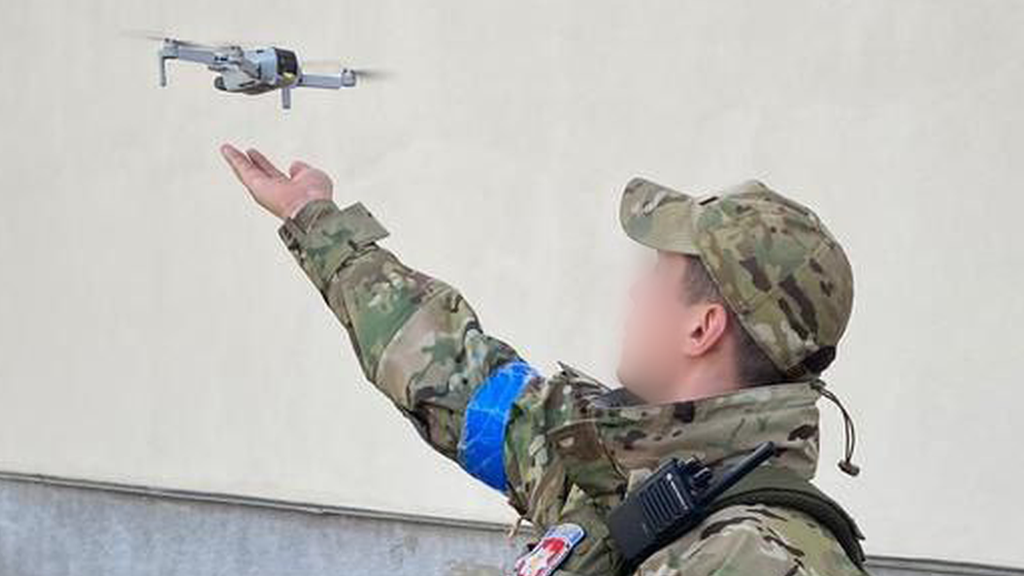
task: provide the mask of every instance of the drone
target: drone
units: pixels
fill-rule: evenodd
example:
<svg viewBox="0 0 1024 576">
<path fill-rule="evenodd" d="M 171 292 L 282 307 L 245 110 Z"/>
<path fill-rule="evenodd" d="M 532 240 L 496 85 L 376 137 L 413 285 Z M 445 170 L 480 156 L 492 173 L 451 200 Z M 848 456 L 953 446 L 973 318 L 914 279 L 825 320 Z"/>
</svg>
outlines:
<svg viewBox="0 0 1024 576">
<path fill-rule="evenodd" d="M 328 89 L 352 88 L 357 85 L 357 77 L 365 74 L 349 68 L 342 67 L 338 76 L 304 74 L 295 51 L 273 46 L 247 48 L 237 44 L 209 45 L 167 37 L 159 38 L 163 43 L 158 51 L 160 87 L 165 87 L 167 83 L 166 60 L 180 60 L 205 64 L 209 70 L 218 73 L 213 83 L 215 88 L 221 91 L 256 95 L 275 90 L 281 90 L 281 102 L 284 109 L 291 109 L 291 90 L 302 87 Z"/>
</svg>

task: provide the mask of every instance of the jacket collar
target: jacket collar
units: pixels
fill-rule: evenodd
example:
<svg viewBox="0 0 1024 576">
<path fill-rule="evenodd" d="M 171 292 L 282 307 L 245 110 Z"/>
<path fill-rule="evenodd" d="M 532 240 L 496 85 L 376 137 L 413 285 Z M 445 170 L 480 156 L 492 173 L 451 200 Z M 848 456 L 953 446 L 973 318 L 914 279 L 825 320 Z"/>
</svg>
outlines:
<svg viewBox="0 0 1024 576">
<path fill-rule="evenodd" d="M 803 478 L 811 479 L 815 474 L 819 452 L 819 414 L 816 403 L 821 394 L 814 385 L 824 385 L 816 378 L 760 386 L 688 401 L 659 404 L 641 404 L 627 392 L 618 390 L 586 399 L 579 404 L 580 415 L 569 424 L 552 430 L 549 437 L 564 461 L 568 478 L 593 496 L 620 494 L 632 487 L 667 458 L 697 458 L 713 469 L 732 465 L 763 442 L 772 440 L 778 449 L 771 465 L 790 468 Z"/>
</svg>

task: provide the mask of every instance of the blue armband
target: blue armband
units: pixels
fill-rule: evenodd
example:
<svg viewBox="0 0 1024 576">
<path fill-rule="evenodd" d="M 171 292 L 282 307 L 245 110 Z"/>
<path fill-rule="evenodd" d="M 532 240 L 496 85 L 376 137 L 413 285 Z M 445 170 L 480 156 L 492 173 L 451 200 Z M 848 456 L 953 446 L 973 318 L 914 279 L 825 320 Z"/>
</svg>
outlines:
<svg viewBox="0 0 1024 576">
<path fill-rule="evenodd" d="M 467 472 L 492 487 L 504 493 L 508 487 L 504 465 L 504 439 L 511 406 L 527 383 L 539 374 L 525 361 L 517 360 L 505 363 L 491 373 L 485 381 L 474 391 L 465 411 L 462 432 L 458 446 L 458 461 Z"/>
</svg>

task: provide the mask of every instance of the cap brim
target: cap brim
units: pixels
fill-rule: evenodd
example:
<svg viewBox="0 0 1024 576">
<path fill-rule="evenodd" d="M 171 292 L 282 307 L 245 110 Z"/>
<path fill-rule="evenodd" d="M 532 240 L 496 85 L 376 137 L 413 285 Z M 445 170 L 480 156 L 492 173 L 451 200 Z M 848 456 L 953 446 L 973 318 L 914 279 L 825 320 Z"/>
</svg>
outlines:
<svg viewBox="0 0 1024 576">
<path fill-rule="evenodd" d="M 701 253 L 697 245 L 694 224 L 694 216 L 699 207 L 694 197 L 656 183 L 641 177 L 634 177 L 626 185 L 620 202 L 619 219 L 626 234 L 635 241 L 652 248 L 674 252 L 699 256 Z"/>
</svg>

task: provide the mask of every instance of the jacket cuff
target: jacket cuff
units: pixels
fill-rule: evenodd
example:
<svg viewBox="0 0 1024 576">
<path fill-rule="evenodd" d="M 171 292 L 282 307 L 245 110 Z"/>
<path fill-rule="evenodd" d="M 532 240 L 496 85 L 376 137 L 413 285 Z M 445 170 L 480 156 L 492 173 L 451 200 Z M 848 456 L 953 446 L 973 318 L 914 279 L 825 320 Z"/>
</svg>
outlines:
<svg viewBox="0 0 1024 576">
<path fill-rule="evenodd" d="M 292 218 L 286 218 L 278 229 L 278 235 L 317 288 L 322 291 L 338 268 L 360 248 L 390 234 L 359 201 L 341 209 L 330 199 L 309 200 Z"/>
</svg>

